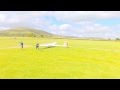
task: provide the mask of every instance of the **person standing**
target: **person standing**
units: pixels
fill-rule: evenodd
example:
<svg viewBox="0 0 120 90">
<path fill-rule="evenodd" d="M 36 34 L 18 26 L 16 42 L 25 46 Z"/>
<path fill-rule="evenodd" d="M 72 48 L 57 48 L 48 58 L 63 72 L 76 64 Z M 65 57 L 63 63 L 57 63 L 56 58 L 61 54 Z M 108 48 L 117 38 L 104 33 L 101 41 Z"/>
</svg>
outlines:
<svg viewBox="0 0 120 90">
<path fill-rule="evenodd" d="M 36 49 L 39 49 L 39 43 L 36 44 Z"/>
<path fill-rule="evenodd" d="M 21 49 L 23 49 L 23 45 L 24 45 L 22 41 L 20 44 L 21 45 Z"/>
<path fill-rule="evenodd" d="M 68 42 L 66 40 L 64 43 L 65 48 L 66 47 L 68 47 Z"/>
</svg>

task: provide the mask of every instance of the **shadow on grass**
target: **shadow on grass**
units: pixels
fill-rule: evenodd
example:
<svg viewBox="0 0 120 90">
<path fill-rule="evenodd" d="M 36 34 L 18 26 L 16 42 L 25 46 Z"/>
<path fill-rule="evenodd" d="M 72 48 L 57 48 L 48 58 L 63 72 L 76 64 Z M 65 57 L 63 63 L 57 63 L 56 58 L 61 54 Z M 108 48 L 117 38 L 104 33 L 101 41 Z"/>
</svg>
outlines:
<svg viewBox="0 0 120 90">
<path fill-rule="evenodd" d="M 44 49 L 55 48 L 53 47 L 43 47 L 45 48 L 41 48 Z"/>
<path fill-rule="evenodd" d="M 35 50 L 39 50 L 43 51 L 44 49 L 55 48 L 53 47 L 41 47 Z"/>
<path fill-rule="evenodd" d="M 52 47 L 41 47 L 38 49 L 35 50 L 39 50 L 43 51 L 45 49 L 55 48 L 57 47 L 52 46 L 54 47 L 50 46 Z M 71 48 L 69 47 L 64 47 L 67 48 Z"/>
</svg>

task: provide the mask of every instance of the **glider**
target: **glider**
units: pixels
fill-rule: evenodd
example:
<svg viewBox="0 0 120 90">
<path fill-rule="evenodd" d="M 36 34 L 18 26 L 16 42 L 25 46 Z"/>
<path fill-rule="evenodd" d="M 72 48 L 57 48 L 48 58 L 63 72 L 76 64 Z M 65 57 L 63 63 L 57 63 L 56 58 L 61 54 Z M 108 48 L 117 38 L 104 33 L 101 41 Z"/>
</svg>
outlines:
<svg viewBox="0 0 120 90">
<path fill-rule="evenodd" d="M 45 44 L 40 44 L 40 46 L 50 47 L 54 47 L 58 46 L 63 47 L 67 47 L 67 44 L 65 43 L 62 45 L 57 45 L 57 43 L 55 42 L 51 43 Z"/>
</svg>

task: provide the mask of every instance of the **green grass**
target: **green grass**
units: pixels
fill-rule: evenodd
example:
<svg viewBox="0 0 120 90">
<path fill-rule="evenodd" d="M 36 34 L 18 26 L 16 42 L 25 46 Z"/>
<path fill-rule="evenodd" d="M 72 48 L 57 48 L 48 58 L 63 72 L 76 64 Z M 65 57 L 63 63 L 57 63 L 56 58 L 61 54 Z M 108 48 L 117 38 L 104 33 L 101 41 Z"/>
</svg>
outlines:
<svg viewBox="0 0 120 90">
<path fill-rule="evenodd" d="M 45 48 L 41 48 L 38 50 L 35 49 L 35 45 L 37 42 L 42 43 L 47 43 L 56 41 L 59 44 L 63 44 L 64 41 L 67 41 L 64 39 L 50 39 L 30 38 L 19 38 L 15 39 L 13 38 L 3 37 L 1 38 L 0 39 L 0 78 L 120 78 L 120 42 L 112 41 L 99 41 L 81 40 L 66 40 L 68 41 L 70 46 L 72 47 L 68 48 L 61 47 Z M 22 41 L 27 45 L 31 45 L 31 47 L 25 48 L 22 51 L 19 47 L 19 42 Z M 15 47 L 18 46 L 18 48 L 7 48 L 10 47 Z"/>
</svg>

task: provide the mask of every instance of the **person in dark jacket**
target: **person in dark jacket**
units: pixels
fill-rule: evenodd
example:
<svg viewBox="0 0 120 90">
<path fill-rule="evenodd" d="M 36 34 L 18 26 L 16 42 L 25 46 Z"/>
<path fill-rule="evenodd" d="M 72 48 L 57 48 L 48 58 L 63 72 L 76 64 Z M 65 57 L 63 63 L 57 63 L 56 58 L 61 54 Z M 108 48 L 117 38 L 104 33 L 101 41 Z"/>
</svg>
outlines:
<svg viewBox="0 0 120 90">
<path fill-rule="evenodd" d="M 23 45 L 24 45 L 22 41 L 20 44 L 21 45 L 21 49 L 23 49 Z"/>
<path fill-rule="evenodd" d="M 39 43 L 36 44 L 36 49 L 39 49 Z"/>
</svg>

